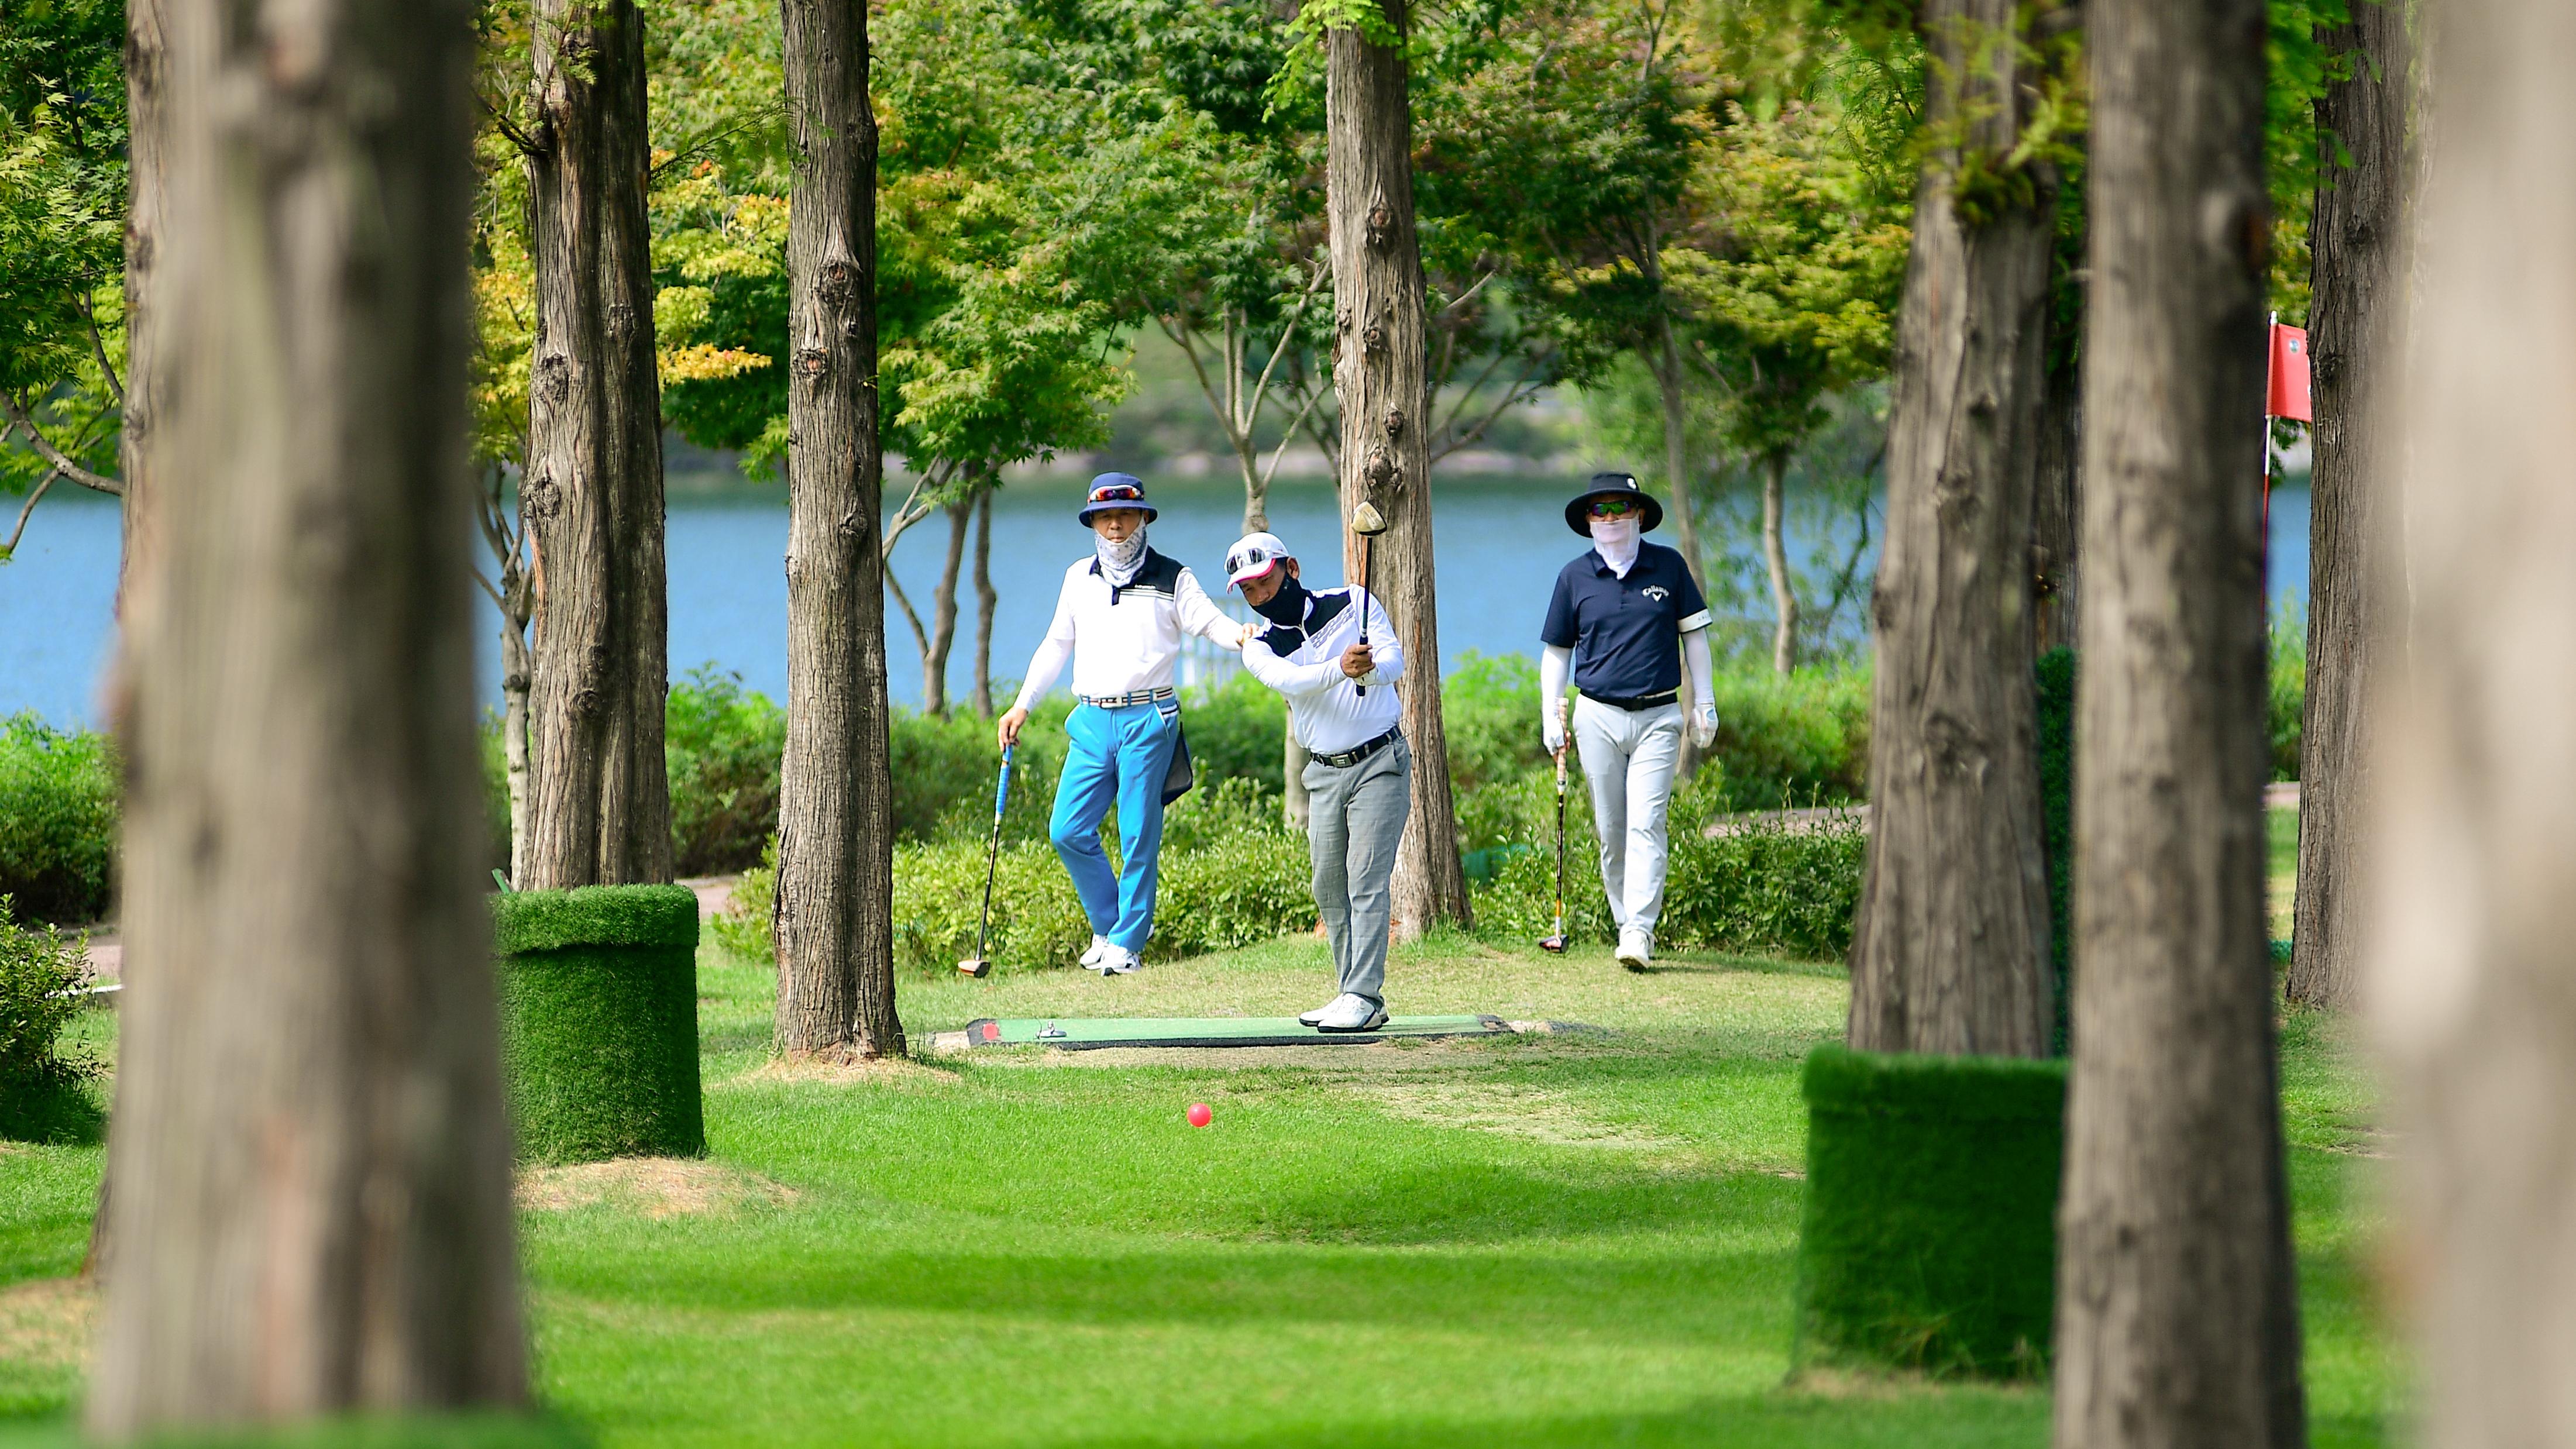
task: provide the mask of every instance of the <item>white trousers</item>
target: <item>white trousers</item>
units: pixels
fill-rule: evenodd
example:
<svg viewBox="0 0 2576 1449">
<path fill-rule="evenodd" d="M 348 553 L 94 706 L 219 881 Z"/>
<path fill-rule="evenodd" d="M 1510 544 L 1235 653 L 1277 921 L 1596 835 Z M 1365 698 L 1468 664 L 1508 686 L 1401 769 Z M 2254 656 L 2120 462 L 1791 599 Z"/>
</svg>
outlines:
<svg viewBox="0 0 2576 1449">
<path fill-rule="evenodd" d="M 1631 713 L 1578 695 L 1572 711 L 1572 733 L 1591 794 L 1605 892 L 1613 921 L 1620 929 L 1642 931 L 1650 940 L 1661 912 L 1667 869 L 1667 810 L 1683 738 L 1684 716 L 1677 702 Z"/>
</svg>

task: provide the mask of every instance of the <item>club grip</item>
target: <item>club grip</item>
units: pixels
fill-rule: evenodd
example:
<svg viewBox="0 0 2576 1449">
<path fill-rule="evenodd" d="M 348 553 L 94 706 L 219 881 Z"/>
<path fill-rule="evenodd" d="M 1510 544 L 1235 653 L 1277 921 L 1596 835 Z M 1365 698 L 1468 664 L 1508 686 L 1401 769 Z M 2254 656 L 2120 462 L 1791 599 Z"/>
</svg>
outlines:
<svg viewBox="0 0 2576 1449">
<path fill-rule="evenodd" d="M 1010 775 L 1013 747 L 1006 747 L 1003 754 L 997 788 L 995 812 L 998 821 L 1005 812 Z"/>
</svg>

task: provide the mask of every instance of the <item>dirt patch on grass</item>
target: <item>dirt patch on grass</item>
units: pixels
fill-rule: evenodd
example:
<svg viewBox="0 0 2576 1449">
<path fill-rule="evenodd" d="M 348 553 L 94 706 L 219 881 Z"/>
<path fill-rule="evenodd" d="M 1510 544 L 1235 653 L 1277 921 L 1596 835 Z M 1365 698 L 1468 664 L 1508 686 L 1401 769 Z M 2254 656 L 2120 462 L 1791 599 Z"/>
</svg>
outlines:
<svg viewBox="0 0 2576 1449">
<path fill-rule="evenodd" d="M 956 1072 L 908 1059 L 888 1059 L 838 1061 L 819 1057 L 789 1058 L 776 1056 L 738 1075 L 715 1084 L 718 1088 L 773 1083 L 860 1085 L 946 1086 L 957 1083 Z"/>
<path fill-rule="evenodd" d="M 1572 1094 L 1557 1090 L 1505 1082 L 1483 1083 L 1404 1082 L 1356 1086 L 1355 1093 L 1387 1113 L 1411 1120 L 1559 1145 L 1644 1153 L 1678 1153 L 1690 1150 L 1691 1144 L 1635 1124 L 1611 1123 L 1587 1111 Z"/>
<path fill-rule="evenodd" d="M 624 1158 L 605 1162 L 522 1170 L 516 1187 L 516 1203 L 522 1211 L 565 1211 L 602 1205 L 658 1220 L 679 1216 L 728 1216 L 752 1206 L 791 1206 L 801 1195 L 785 1185 L 712 1161 L 666 1158 Z"/>
<path fill-rule="evenodd" d="M 975 1058 L 980 1064 L 1042 1068 L 1169 1068 L 1194 1071 L 1292 1068 L 1359 1075 L 1412 1071 L 1492 1059 L 1491 1040 L 1430 1038 L 1346 1044 L 1224 1047 L 1113 1047 L 1073 1051 L 1051 1049 L 991 1050 Z"/>
<path fill-rule="evenodd" d="M 0 1359 L 38 1372 L 79 1370 L 88 1354 L 98 1319 L 99 1295 L 96 1284 L 77 1279 L 52 1279 L 24 1283 L 0 1290 Z"/>
</svg>

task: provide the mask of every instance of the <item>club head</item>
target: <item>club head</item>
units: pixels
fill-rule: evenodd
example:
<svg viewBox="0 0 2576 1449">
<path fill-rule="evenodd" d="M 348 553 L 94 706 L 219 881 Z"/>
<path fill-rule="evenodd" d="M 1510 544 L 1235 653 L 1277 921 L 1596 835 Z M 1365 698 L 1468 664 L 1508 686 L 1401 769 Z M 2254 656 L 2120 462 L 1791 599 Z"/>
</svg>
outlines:
<svg viewBox="0 0 2576 1449">
<path fill-rule="evenodd" d="M 956 967 L 960 974 L 979 979 L 988 976 L 993 966 L 989 958 L 978 957 L 959 960 Z"/>
<path fill-rule="evenodd" d="M 1541 940 L 1538 945 L 1545 952 L 1558 955 L 1564 954 L 1568 944 L 1564 935 L 1554 935 Z"/>
<path fill-rule="evenodd" d="M 1371 503 L 1364 501 L 1353 511 L 1350 520 L 1350 528 L 1353 533 L 1364 536 L 1372 536 L 1384 533 L 1390 527 L 1381 512 Z"/>
</svg>

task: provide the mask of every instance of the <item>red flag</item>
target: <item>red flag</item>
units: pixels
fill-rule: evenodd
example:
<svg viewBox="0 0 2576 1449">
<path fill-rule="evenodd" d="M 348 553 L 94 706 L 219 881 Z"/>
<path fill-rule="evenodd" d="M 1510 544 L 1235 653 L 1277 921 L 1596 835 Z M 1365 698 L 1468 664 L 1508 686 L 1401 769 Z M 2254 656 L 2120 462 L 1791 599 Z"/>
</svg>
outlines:
<svg viewBox="0 0 2576 1449">
<path fill-rule="evenodd" d="M 2270 416 L 2305 422 L 2313 422 L 2307 333 L 2302 329 L 2276 324 L 2270 326 L 2270 338 L 2266 414 Z"/>
</svg>

